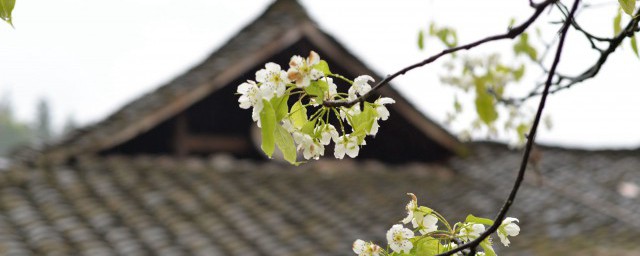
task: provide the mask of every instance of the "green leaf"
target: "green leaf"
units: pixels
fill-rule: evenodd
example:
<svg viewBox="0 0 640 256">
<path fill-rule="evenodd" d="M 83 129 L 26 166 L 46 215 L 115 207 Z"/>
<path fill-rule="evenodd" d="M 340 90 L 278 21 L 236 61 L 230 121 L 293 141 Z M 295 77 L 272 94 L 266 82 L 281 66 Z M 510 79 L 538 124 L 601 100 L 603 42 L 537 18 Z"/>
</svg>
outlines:
<svg viewBox="0 0 640 256">
<path fill-rule="evenodd" d="M 276 115 L 274 110 L 269 101 L 263 99 L 263 108 L 260 113 L 262 136 L 262 142 L 261 149 L 266 153 L 269 158 L 271 158 L 273 153 L 275 149 L 275 141 L 274 136 L 276 124 Z"/>
<path fill-rule="evenodd" d="M 418 36 L 418 48 L 421 50 L 425 49 L 424 48 L 424 32 L 421 30 L 420 29 Z"/>
<path fill-rule="evenodd" d="M 489 226 L 493 225 L 494 221 L 490 219 L 477 217 L 471 214 L 469 214 L 465 220 L 465 222 L 472 222 L 481 224 Z"/>
<path fill-rule="evenodd" d="M 425 206 L 419 206 L 418 209 L 419 212 L 424 213 L 424 215 L 427 215 L 432 213 L 433 211 L 434 210 L 430 208 Z"/>
<path fill-rule="evenodd" d="M 448 28 L 444 28 L 436 32 L 436 36 L 440 39 L 443 44 L 450 48 L 457 46 L 458 41 L 456 31 Z"/>
<path fill-rule="evenodd" d="M 280 125 L 276 125 L 275 136 L 275 142 L 278 147 L 283 154 L 285 160 L 292 164 L 296 164 L 297 156 L 297 152 L 292 135 L 284 128 Z"/>
<path fill-rule="evenodd" d="M 371 105 L 371 103 L 365 102 L 363 110 L 359 114 L 352 116 L 350 124 L 352 127 L 355 133 L 360 134 L 366 134 L 370 131 L 377 116 L 377 112 L 375 110 Z"/>
<path fill-rule="evenodd" d="M 301 131 L 302 132 L 309 135 L 313 137 L 315 137 L 314 134 L 315 125 L 317 121 L 317 119 L 316 119 L 307 122 L 302 126 Z"/>
<path fill-rule="evenodd" d="M 480 243 L 480 245 L 483 249 L 483 252 L 484 250 L 486 256 L 497 256 L 495 252 L 489 239 L 486 239 Z"/>
<path fill-rule="evenodd" d="M 624 11 L 626 13 L 631 16 L 633 16 L 633 14 L 635 7 L 635 0 L 618 0 L 620 4 L 620 6 Z"/>
<path fill-rule="evenodd" d="M 635 35 L 635 33 L 631 38 L 630 42 L 632 49 L 637 57 L 640 57 L 638 50 L 638 47 Z"/>
<path fill-rule="evenodd" d="M 497 64 L 495 68 L 496 71 L 500 73 L 509 73 L 513 70 L 511 68 L 502 64 Z"/>
<path fill-rule="evenodd" d="M 531 58 L 534 61 L 538 60 L 537 59 L 537 53 L 536 49 L 529 44 L 528 39 L 528 34 L 526 33 L 522 33 L 519 38 L 519 40 L 514 46 L 514 51 L 517 55 L 524 54 Z"/>
<path fill-rule="evenodd" d="M 456 113 L 461 113 L 462 111 L 462 106 L 457 97 L 456 95 L 454 98 L 454 109 Z"/>
<path fill-rule="evenodd" d="M 529 125 L 525 123 L 522 123 L 517 126 L 516 130 L 518 134 L 518 137 L 520 142 L 524 142 L 526 140 L 526 136 L 525 135 L 529 129 Z"/>
<path fill-rule="evenodd" d="M 369 102 L 365 102 L 363 111 L 361 112 L 364 114 L 364 118 L 366 118 L 366 123 L 365 121 L 366 126 L 366 130 L 369 131 L 373 125 L 373 124 L 375 120 L 378 116 L 378 112 L 376 111 L 374 106 L 370 103 Z"/>
<path fill-rule="evenodd" d="M 498 117 L 498 113 L 495 108 L 495 101 L 494 97 L 487 92 L 482 85 L 482 89 L 477 89 L 477 93 L 475 101 L 476 111 L 479 117 L 485 124 L 489 125 L 495 121 Z"/>
<path fill-rule="evenodd" d="M 308 121 L 306 106 L 305 108 L 299 99 L 291 108 L 290 116 L 292 120 L 293 124 L 296 128 L 301 129 Z"/>
<path fill-rule="evenodd" d="M 12 17 L 11 15 L 15 5 L 15 0 L 0 0 L 0 18 L 8 23 L 12 26 L 13 26 L 12 21 Z"/>
<path fill-rule="evenodd" d="M 280 122 L 288 113 L 288 102 L 289 94 L 287 93 L 282 96 L 284 97 L 275 97 L 270 100 L 271 103 L 276 115 L 276 122 Z"/>
<path fill-rule="evenodd" d="M 441 250 L 443 247 L 439 242 L 437 239 L 432 238 L 428 237 L 430 238 L 423 238 L 419 240 L 418 241 L 416 247 L 416 254 L 414 255 L 427 256 L 431 256 L 439 254 Z"/>
<path fill-rule="evenodd" d="M 614 18 L 613 23 L 614 35 L 618 35 L 620 32 L 622 28 L 621 27 L 621 13 L 618 9 L 618 12 L 616 16 Z"/>
<path fill-rule="evenodd" d="M 308 86 L 304 88 L 305 92 L 310 95 L 315 97 L 316 100 L 318 104 L 322 104 L 324 96 L 324 92 L 329 90 L 328 85 L 325 81 L 321 80 L 317 80 L 319 81 L 314 81 Z"/>
<path fill-rule="evenodd" d="M 522 78 L 525 72 L 525 65 L 523 64 L 521 64 L 519 68 L 513 71 L 513 75 L 515 80 L 518 81 Z"/>
<path fill-rule="evenodd" d="M 449 48 L 457 46 L 458 42 L 457 34 L 455 30 L 447 27 L 439 28 L 433 23 L 431 23 L 429 29 L 429 34 L 433 36 L 435 36 L 444 44 Z"/>
<path fill-rule="evenodd" d="M 329 67 L 328 63 L 324 60 L 320 60 L 320 62 L 312 67 L 312 68 L 320 71 L 324 73 L 325 76 L 331 75 L 332 74 L 329 68 Z"/>
</svg>

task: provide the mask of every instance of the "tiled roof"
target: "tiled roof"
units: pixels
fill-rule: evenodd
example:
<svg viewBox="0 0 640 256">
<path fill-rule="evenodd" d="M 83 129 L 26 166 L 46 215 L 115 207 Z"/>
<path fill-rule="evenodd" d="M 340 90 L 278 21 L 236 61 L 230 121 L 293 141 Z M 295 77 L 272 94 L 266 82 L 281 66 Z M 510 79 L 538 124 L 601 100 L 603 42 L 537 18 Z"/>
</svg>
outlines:
<svg viewBox="0 0 640 256">
<path fill-rule="evenodd" d="M 259 163 L 220 156 L 207 160 L 193 159 L 179 160 L 167 157 L 116 157 L 83 159 L 73 166 L 53 166 L 38 168 L 15 167 L 0 172 L 0 254 L 25 255 L 282 255 L 351 255 L 351 243 L 358 238 L 384 243 L 385 230 L 405 216 L 403 208 L 407 201 L 406 192 L 416 192 L 420 202 L 438 210 L 454 222 L 469 213 L 479 216 L 493 217 L 506 195 L 515 175 L 520 154 L 498 145 L 482 143 L 473 145 L 474 155 L 467 158 L 454 158 L 447 164 L 386 166 L 376 162 L 320 161 L 296 168 L 271 162 Z M 618 255 L 633 255 L 639 251 L 640 198 L 624 198 L 616 191 L 621 181 L 640 185 L 640 159 L 637 151 L 601 152 L 574 151 L 548 148 L 543 150 L 541 169 L 544 179 L 541 187 L 534 182 L 525 183 L 509 216 L 521 218 L 522 234 L 512 240 L 512 247 L 500 249 L 501 255 L 576 255 L 586 250 L 590 256 L 603 248 L 616 248 Z"/>
</svg>

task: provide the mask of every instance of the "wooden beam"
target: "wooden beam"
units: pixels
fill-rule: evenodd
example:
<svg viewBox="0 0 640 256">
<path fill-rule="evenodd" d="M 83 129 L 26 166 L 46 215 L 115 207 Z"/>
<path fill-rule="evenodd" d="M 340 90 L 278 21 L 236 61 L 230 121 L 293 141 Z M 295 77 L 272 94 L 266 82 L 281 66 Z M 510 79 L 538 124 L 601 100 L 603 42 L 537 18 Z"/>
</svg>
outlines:
<svg viewBox="0 0 640 256">
<path fill-rule="evenodd" d="M 234 135 L 199 135 L 187 134 L 185 141 L 186 149 L 190 152 L 196 152 L 209 153 L 218 152 L 243 153 L 250 150 L 251 144 L 247 137 Z"/>
<path fill-rule="evenodd" d="M 186 116 L 183 112 L 177 116 L 175 123 L 174 136 L 173 138 L 174 154 L 179 157 L 185 157 L 189 152 L 187 141 L 188 137 L 188 125 Z"/>
</svg>

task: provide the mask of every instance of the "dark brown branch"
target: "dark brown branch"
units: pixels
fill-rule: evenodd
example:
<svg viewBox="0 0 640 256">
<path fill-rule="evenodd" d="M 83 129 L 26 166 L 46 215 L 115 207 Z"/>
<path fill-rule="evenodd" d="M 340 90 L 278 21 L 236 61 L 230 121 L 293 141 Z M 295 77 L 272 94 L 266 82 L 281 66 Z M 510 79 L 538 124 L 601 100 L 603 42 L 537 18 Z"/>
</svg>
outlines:
<svg viewBox="0 0 640 256">
<path fill-rule="evenodd" d="M 539 124 L 549 91 L 552 84 L 555 72 L 560 61 L 565 39 L 569 28 L 580 1 L 581 0 L 575 0 L 571 10 L 562 28 L 558 45 L 557 50 L 546 81 L 545 86 L 537 111 L 534 121 L 530 130 L 525 149 L 519 169 L 518 174 L 511 191 L 505 202 L 495 218 L 493 224 L 483 233 L 479 237 L 452 250 L 438 255 L 439 256 L 445 256 L 454 254 L 468 248 L 475 254 L 476 249 L 488 236 L 497 231 L 514 201 L 523 180 L 527 165 L 533 146 Z"/>
<path fill-rule="evenodd" d="M 512 39 L 523 33 L 539 16 L 547 6 L 557 1 L 558 0 L 547 0 L 538 4 L 534 4 L 535 12 L 530 18 L 520 25 L 509 29 L 507 33 L 487 37 L 478 41 L 452 48 L 447 49 L 422 61 L 406 67 L 395 73 L 386 77 L 375 85 L 370 91 L 351 101 L 324 101 L 323 104 L 326 107 L 348 107 L 358 103 L 364 102 L 369 97 L 373 94 L 373 92 L 388 84 L 392 80 L 398 76 L 403 75 L 407 72 L 416 68 L 421 67 L 433 62 L 443 56 L 462 50 L 467 50 L 488 42 L 505 39 Z"/>
</svg>

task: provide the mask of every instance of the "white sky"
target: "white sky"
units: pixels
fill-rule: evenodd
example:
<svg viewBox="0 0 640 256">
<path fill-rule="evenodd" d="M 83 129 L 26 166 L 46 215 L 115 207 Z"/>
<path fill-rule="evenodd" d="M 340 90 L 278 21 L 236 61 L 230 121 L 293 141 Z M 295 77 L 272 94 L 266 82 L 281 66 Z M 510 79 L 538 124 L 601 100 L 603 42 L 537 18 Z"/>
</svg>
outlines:
<svg viewBox="0 0 640 256">
<path fill-rule="evenodd" d="M 148 0 L 77 1 L 18 0 L 13 14 L 15 29 L 0 23 L 0 94 L 9 93 L 20 118 L 27 120 L 34 116 L 36 101 L 44 96 L 48 99 L 59 127 L 70 114 L 82 124 L 99 121 L 126 103 L 163 84 L 201 61 L 265 9 L 272 0 L 251 0 L 219 1 L 197 0 L 188 1 Z M 462 43 L 505 31 L 511 17 L 521 21 L 532 14 L 526 0 L 440 1 L 413 1 L 331 0 L 317 1 L 303 0 L 303 4 L 323 29 L 333 35 L 357 56 L 383 76 L 418 61 L 434 51 L 419 52 L 416 45 L 417 31 L 433 21 L 456 28 Z M 541 130 L 538 139 L 544 143 L 575 147 L 633 148 L 640 146 L 640 92 L 637 75 L 640 70 L 640 62 L 625 44 L 624 50 L 614 53 L 597 78 L 551 97 L 545 111 L 553 118 L 553 130 Z M 452 106 L 453 92 L 439 84 L 437 77 L 442 61 L 432 66 L 414 71 L 394 81 L 395 85 L 430 117 L 441 123 Z M 595 55 L 584 42 L 584 38 L 575 32 L 568 37 L 569 47 L 559 69 L 577 73 L 593 62 Z M 615 0 L 601 1 L 613 4 L 585 11 L 578 20 L 586 27 L 605 35 L 612 34 L 611 21 L 615 12 Z M 504 42 L 473 49 L 473 56 L 479 56 L 501 49 L 511 49 L 512 42 Z M 537 77 L 533 67 L 531 77 Z M 454 133 L 460 126 L 450 128 Z"/>
</svg>

